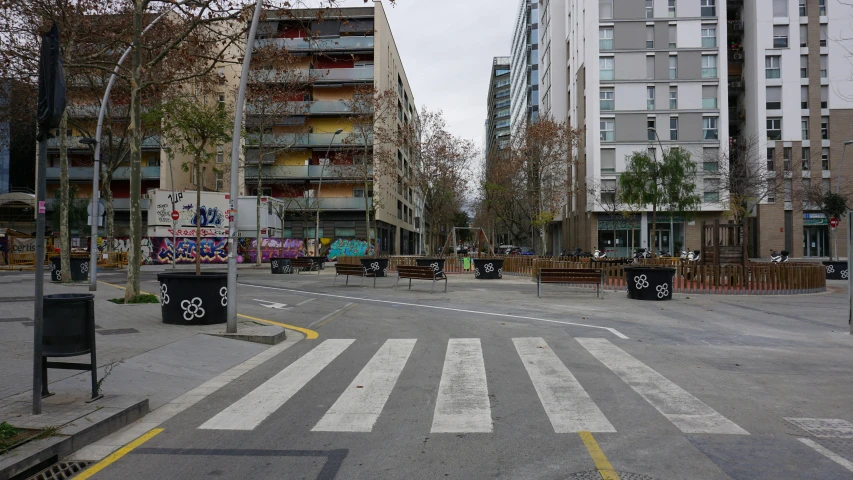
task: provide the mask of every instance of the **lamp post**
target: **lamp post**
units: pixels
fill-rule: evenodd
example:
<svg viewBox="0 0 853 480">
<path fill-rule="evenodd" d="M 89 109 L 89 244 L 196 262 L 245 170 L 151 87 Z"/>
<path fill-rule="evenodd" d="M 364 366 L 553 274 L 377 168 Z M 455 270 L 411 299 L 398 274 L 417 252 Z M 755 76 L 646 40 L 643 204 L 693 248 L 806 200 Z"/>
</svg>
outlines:
<svg viewBox="0 0 853 480">
<path fill-rule="evenodd" d="M 317 193 L 317 207 L 315 225 L 315 255 L 319 255 L 319 230 L 320 208 L 320 196 L 325 165 L 329 160 L 329 155 L 331 147 L 335 137 L 343 131 L 342 129 L 337 129 L 334 133 L 330 140 L 325 157 L 324 161 L 321 165 L 320 178 Z"/>
<path fill-rule="evenodd" d="M 657 140 L 660 147 L 663 156 L 664 148 L 657 132 L 655 128 L 649 126 L 648 131 L 654 132 L 654 136 Z M 673 231 L 673 227 L 672 216 L 670 212 L 670 236 L 672 238 Z M 653 258 L 655 255 L 654 248 L 656 248 L 656 245 L 651 245 L 652 252 L 651 253 Z M 657 232 L 657 226 L 655 223 L 653 231 Z M 672 247 L 672 242 L 670 237 L 670 248 Z M 656 239 L 652 238 L 653 243 Z M 655 163 L 656 161 L 656 152 L 655 154 Z M 656 190 L 658 185 L 655 185 Z M 670 251 L 671 256 L 673 251 Z M 656 218 L 654 220 L 656 223 Z"/>
<path fill-rule="evenodd" d="M 836 195 L 840 194 L 840 188 L 843 171 L 844 156 L 845 156 L 847 145 L 853 144 L 853 140 L 848 140 L 843 143 L 842 155 L 841 160 L 839 166 L 837 179 L 836 184 Z M 833 231 L 834 252 L 833 255 L 836 261 L 839 259 L 837 251 L 837 232 Z M 848 250 L 848 265 L 850 258 L 850 250 Z M 848 217 L 848 222 L 851 222 L 850 217 Z M 853 330 L 850 331 L 853 333 Z"/>
</svg>

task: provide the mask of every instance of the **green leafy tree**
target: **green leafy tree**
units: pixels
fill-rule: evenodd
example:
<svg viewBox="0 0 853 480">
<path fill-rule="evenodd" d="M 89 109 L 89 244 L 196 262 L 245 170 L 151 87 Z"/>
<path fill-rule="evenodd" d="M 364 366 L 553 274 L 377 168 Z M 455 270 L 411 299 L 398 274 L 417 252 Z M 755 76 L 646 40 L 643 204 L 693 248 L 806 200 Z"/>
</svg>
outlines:
<svg viewBox="0 0 853 480">
<path fill-rule="evenodd" d="M 619 179 L 619 197 L 622 202 L 643 208 L 650 205 L 652 209 L 652 239 L 656 238 L 657 213 L 663 209 L 671 213 L 679 213 L 687 217 L 701 205 L 701 198 L 696 190 L 696 164 L 691 159 L 690 153 L 678 146 L 663 151 L 661 161 L 645 152 L 635 152 L 631 155 L 626 169 Z M 652 247 L 651 253 L 654 258 L 655 252 Z"/>
</svg>

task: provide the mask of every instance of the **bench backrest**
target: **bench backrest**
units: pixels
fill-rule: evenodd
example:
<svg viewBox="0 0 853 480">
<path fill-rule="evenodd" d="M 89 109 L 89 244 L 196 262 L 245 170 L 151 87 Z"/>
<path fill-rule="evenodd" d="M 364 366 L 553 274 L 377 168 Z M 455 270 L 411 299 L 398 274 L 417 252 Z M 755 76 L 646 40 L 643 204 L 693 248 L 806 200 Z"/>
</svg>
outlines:
<svg viewBox="0 0 853 480">
<path fill-rule="evenodd" d="M 587 279 L 599 281 L 603 278 L 603 271 L 600 269 L 585 269 L 551 268 L 544 268 L 539 270 L 540 278 L 544 280 L 561 279 L 572 279 L 585 280 Z"/>
<path fill-rule="evenodd" d="M 436 272 L 429 266 L 397 266 L 397 270 L 400 277 L 409 278 L 415 278 L 436 279 Z"/>
<path fill-rule="evenodd" d="M 362 266 L 358 265 L 337 264 L 335 265 L 336 273 L 342 274 L 359 275 L 370 274 L 370 272 L 366 272 Z"/>
<path fill-rule="evenodd" d="M 295 267 L 313 266 L 314 263 L 312 259 L 308 258 L 303 258 L 299 257 L 301 258 L 295 258 L 291 260 L 291 265 Z"/>
</svg>

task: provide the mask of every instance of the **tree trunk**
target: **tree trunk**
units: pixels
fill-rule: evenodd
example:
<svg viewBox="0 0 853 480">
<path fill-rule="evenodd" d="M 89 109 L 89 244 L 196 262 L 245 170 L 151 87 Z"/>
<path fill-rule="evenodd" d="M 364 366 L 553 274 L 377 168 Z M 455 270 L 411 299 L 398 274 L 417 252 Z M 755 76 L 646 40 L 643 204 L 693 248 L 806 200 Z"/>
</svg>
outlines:
<svg viewBox="0 0 853 480">
<path fill-rule="evenodd" d="M 652 226 L 651 239 L 651 246 L 650 244 L 651 252 L 652 266 L 655 267 L 654 262 L 657 253 L 655 249 L 655 245 L 654 245 L 656 238 L 656 225 L 657 209 L 655 204 L 653 204 Z"/>
<path fill-rule="evenodd" d="M 113 194 L 110 187 L 112 178 L 112 174 L 110 173 L 104 177 L 102 188 L 106 206 L 105 205 L 106 223 L 106 240 L 105 251 L 110 252 L 112 251 L 112 243 L 115 233 L 115 227 L 113 199 Z"/>
<path fill-rule="evenodd" d="M 132 43 L 134 47 L 131 54 L 130 109 L 130 124 L 127 130 L 129 137 L 130 183 L 130 241 L 128 257 L 128 269 L 125 293 L 125 301 L 127 302 L 139 295 L 140 283 L 142 223 L 141 218 L 141 124 L 140 85 L 142 74 L 141 48 L 136 48 L 141 44 L 142 20 L 146 3 L 142 0 L 134 0 L 132 35 Z"/>
<path fill-rule="evenodd" d="M 255 265 L 260 266 L 262 262 L 261 233 L 261 228 L 260 224 L 261 220 L 261 206 L 262 184 L 262 176 L 261 171 L 263 163 L 263 146 L 264 126 L 262 125 L 259 135 L 258 155 L 257 178 L 256 209 L 256 253 L 257 257 Z"/>
<path fill-rule="evenodd" d="M 196 174 L 196 190 L 197 194 L 196 203 L 196 246 L 195 271 L 196 275 L 200 275 L 201 271 L 201 230 L 202 226 L 201 217 L 201 199 L 202 177 L 200 157 L 197 154 L 194 163 Z M 202 149 L 204 148 L 204 144 L 202 144 Z"/>
<path fill-rule="evenodd" d="M 69 197 L 69 189 L 67 145 L 67 109 L 62 116 L 59 128 L 60 156 L 60 244 L 61 271 L 62 273 L 61 279 L 62 283 L 71 283 L 70 244 L 69 215 L 70 202 Z"/>
</svg>

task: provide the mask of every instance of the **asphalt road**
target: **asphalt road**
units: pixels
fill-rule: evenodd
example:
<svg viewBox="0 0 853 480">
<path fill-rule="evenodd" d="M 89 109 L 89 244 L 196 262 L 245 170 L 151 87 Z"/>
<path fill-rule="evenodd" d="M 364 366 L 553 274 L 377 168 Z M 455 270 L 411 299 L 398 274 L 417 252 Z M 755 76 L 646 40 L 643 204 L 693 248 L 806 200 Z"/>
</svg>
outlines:
<svg viewBox="0 0 853 480">
<path fill-rule="evenodd" d="M 672 302 L 636 302 L 609 291 L 602 301 L 589 291 L 551 286 L 540 300 L 531 281 L 516 276 L 493 282 L 451 275 L 448 293 L 430 294 L 427 281 L 394 292 L 392 279 L 379 279 L 377 288 L 333 285 L 330 274 L 273 276 L 266 271 L 240 271 L 239 313 L 315 330 L 320 338 L 301 341 L 163 424 L 163 430 L 96 475 L 96 479 L 435 479 L 440 478 L 603 479 L 853 479 L 853 336 L 847 335 L 845 287 L 833 286 L 827 294 L 785 297 L 676 295 Z M 153 272 L 144 273 L 143 291 L 158 292 Z"/>
</svg>

